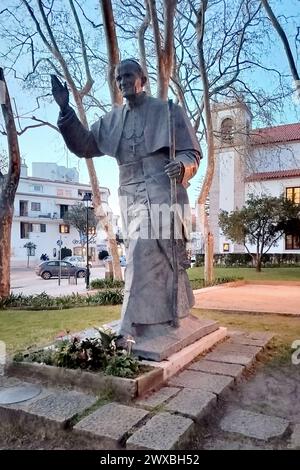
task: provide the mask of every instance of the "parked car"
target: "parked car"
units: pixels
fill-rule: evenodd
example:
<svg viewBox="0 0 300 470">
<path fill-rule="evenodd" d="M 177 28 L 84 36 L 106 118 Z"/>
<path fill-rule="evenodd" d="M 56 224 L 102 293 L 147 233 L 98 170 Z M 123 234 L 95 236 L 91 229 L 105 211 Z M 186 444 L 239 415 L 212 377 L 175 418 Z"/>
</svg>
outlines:
<svg viewBox="0 0 300 470">
<path fill-rule="evenodd" d="M 63 261 L 69 262 L 75 266 L 80 267 L 86 267 L 86 261 L 84 257 L 82 256 L 70 256 L 63 258 Z M 92 264 L 89 260 L 89 266 L 91 269 L 92 265 Z"/>
<path fill-rule="evenodd" d="M 82 278 L 86 276 L 86 268 L 76 266 L 64 260 L 62 261 L 53 260 L 49 260 L 39 264 L 35 269 L 36 274 L 46 280 L 50 279 L 52 277 L 59 277 L 59 273 L 60 267 L 59 263 L 61 263 L 61 277 L 77 276 L 78 278 Z"/>
<path fill-rule="evenodd" d="M 126 257 L 124 256 L 120 256 L 120 259 L 119 257 L 121 267 L 126 267 Z M 106 257 L 102 260 L 104 263 L 105 264 L 110 261 L 112 261 L 112 256 L 110 255 Z"/>
</svg>

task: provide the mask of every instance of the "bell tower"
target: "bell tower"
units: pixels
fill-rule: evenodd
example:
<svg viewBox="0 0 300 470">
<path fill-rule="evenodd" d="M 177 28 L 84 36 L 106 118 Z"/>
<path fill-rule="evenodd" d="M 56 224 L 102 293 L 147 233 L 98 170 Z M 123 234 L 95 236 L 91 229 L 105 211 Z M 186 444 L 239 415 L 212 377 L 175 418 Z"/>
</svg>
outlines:
<svg viewBox="0 0 300 470">
<path fill-rule="evenodd" d="M 229 212 L 243 206 L 245 199 L 245 161 L 249 153 L 249 134 L 252 124 L 252 113 L 243 101 L 231 101 L 227 103 L 218 103 L 212 106 L 212 113 L 215 147 L 215 169 L 214 176 L 210 192 L 210 222 L 211 228 L 214 234 L 215 244 L 215 253 L 234 252 L 244 252 L 244 247 L 233 243 L 222 235 L 219 226 L 218 218 L 220 210 L 225 210 Z"/>
</svg>

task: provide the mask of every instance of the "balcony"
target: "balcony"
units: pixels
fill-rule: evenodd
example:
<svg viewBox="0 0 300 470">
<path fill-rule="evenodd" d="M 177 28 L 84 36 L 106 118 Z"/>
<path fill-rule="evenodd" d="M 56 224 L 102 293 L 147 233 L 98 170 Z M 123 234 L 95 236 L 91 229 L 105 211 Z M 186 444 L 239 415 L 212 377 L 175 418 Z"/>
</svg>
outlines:
<svg viewBox="0 0 300 470">
<path fill-rule="evenodd" d="M 20 218 L 25 217 L 31 219 L 48 219 L 52 220 L 61 219 L 59 216 L 58 212 L 48 213 L 42 213 L 37 214 L 37 213 L 33 211 L 34 212 L 23 211 L 19 211 L 19 213 L 15 212 L 15 217 Z"/>
</svg>

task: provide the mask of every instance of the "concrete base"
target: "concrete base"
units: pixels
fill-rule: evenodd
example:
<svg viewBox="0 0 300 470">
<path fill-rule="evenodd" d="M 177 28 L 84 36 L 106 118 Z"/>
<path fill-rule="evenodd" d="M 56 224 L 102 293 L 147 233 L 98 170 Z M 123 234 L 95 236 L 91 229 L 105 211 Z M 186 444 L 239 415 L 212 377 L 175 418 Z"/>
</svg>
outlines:
<svg viewBox="0 0 300 470">
<path fill-rule="evenodd" d="M 189 316 L 181 320 L 178 329 L 168 325 L 162 330 L 161 335 L 153 337 L 148 337 L 144 336 L 135 338 L 136 342 L 133 348 L 133 353 L 140 358 L 160 362 L 164 360 L 203 337 L 218 329 L 218 324 L 216 321 L 204 319 L 200 319 L 190 314 Z"/>
<path fill-rule="evenodd" d="M 227 328 L 221 327 L 215 331 L 207 335 L 184 348 L 180 351 L 173 354 L 166 360 L 158 362 L 151 361 L 145 360 L 141 362 L 146 364 L 163 369 L 163 381 L 167 380 L 191 362 L 198 356 L 211 348 L 220 341 L 224 340 L 227 336 Z"/>
</svg>

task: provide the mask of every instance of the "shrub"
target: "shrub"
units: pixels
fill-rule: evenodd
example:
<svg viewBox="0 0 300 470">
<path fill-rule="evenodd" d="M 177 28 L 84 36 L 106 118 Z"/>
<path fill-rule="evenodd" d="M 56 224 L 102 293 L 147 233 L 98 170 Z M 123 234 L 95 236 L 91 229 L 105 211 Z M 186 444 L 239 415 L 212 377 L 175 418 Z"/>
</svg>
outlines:
<svg viewBox="0 0 300 470">
<path fill-rule="evenodd" d="M 236 278 L 230 277 L 221 277 L 223 278 L 218 278 L 214 279 L 212 283 L 205 283 L 205 280 L 201 278 L 192 280 L 190 282 L 193 289 L 200 289 L 206 287 L 208 287 L 225 283 L 230 282 L 232 282 L 243 279 L 240 277 L 234 277 Z"/>
<path fill-rule="evenodd" d="M 15 295 L 11 293 L 9 297 L 0 299 L 0 309 L 10 308 L 31 309 L 36 310 L 59 309 L 63 309 L 88 305 L 114 305 L 121 304 L 123 300 L 123 293 L 122 289 L 106 289 L 91 295 L 85 295 L 75 294 L 58 297 L 52 297 L 44 292 L 40 293 L 42 294 L 25 296 L 22 294 Z"/>
<path fill-rule="evenodd" d="M 114 305 L 121 304 L 123 301 L 123 291 L 120 289 L 110 289 L 112 290 L 107 289 L 106 290 L 100 291 L 95 294 L 91 296 L 86 296 L 86 303 L 90 305 Z"/>
<path fill-rule="evenodd" d="M 120 288 L 124 287 L 124 281 L 120 280 L 115 280 L 111 278 L 106 278 L 104 279 L 98 279 L 92 280 L 90 284 L 92 289 L 96 289 L 115 288 Z"/>
<path fill-rule="evenodd" d="M 37 351 L 23 353 L 17 353 L 14 357 L 14 361 L 19 362 L 34 362 L 66 368 L 76 369 L 78 368 L 93 371 L 102 371 L 109 375 L 113 375 L 121 377 L 132 377 L 138 374 L 139 370 L 139 364 L 137 359 L 122 349 L 118 348 L 117 343 L 118 336 L 110 330 L 99 330 L 99 337 L 81 339 L 76 337 L 59 341 L 53 347 Z"/>
<path fill-rule="evenodd" d="M 139 365 L 137 361 L 133 356 L 125 354 L 118 354 L 113 356 L 113 357 L 109 359 L 108 365 L 105 370 L 105 374 L 114 376 L 132 378 L 138 374 L 139 370 Z"/>
</svg>

